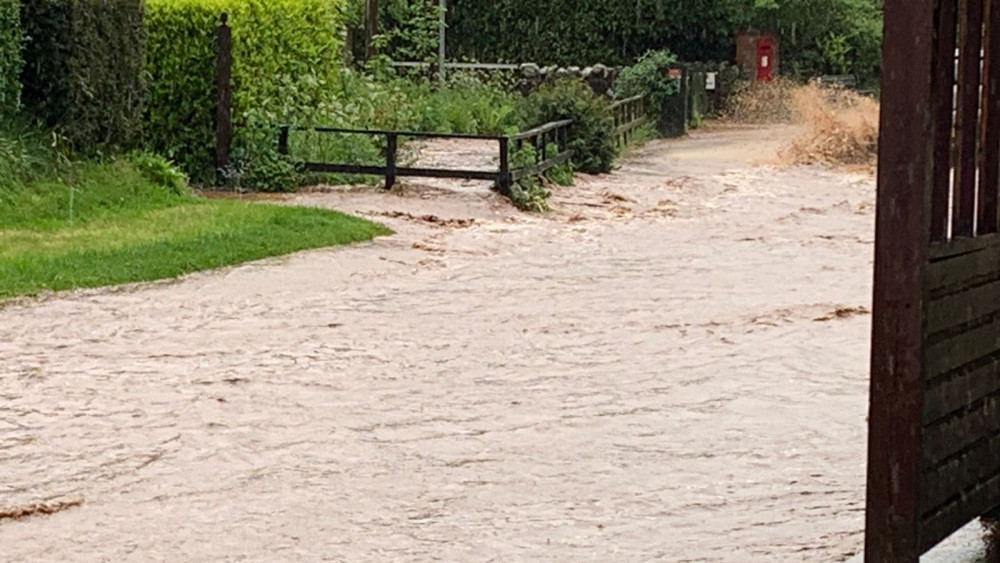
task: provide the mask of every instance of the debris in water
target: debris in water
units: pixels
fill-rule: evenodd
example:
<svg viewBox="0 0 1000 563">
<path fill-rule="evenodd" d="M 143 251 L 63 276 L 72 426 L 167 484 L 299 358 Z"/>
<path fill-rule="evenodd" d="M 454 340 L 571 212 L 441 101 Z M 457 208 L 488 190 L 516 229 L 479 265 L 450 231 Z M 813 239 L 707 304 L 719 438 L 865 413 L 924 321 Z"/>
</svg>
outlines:
<svg viewBox="0 0 1000 563">
<path fill-rule="evenodd" d="M 475 224 L 476 220 L 472 218 L 466 219 L 443 219 L 435 215 L 430 214 L 417 216 L 410 213 L 395 211 L 386 211 L 373 213 L 371 215 L 393 218 L 401 218 L 413 221 L 418 221 L 440 226 L 447 227 L 467 228 Z"/>
<path fill-rule="evenodd" d="M 870 310 L 865 307 L 839 307 L 830 313 L 814 319 L 815 322 L 825 322 L 837 319 L 846 319 L 858 316 L 870 314 Z"/>
<path fill-rule="evenodd" d="M 81 506 L 85 500 L 81 498 L 66 501 L 38 503 L 18 506 L 7 508 L 0 508 L 0 520 L 7 519 L 21 519 L 36 515 L 47 515 L 57 513 L 74 507 Z"/>
</svg>

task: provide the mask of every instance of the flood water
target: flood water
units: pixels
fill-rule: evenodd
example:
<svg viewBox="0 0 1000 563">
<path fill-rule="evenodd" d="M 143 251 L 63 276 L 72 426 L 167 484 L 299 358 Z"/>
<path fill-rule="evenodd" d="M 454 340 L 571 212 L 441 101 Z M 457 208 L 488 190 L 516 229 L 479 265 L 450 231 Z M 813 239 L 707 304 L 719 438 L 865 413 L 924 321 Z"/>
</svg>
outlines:
<svg viewBox="0 0 1000 563">
<path fill-rule="evenodd" d="M 353 190 L 299 195 L 294 202 L 364 213 L 397 229 L 397 235 L 351 248 L 318 250 L 159 284 L 62 294 L 0 308 L 0 507 L 79 498 L 84 504 L 50 515 L 0 520 L 0 559 L 11 561 L 767 561 L 844 561 L 862 544 L 868 347 L 874 187 L 872 178 L 806 168 L 784 169 L 754 164 L 771 152 L 775 130 L 708 130 L 681 141 L 652 143 L 626 160 L 621 171 L 557 189 L 551 216 L 525 216 L 475 185 L 410 185 L 402 195 Z M 452 225 L 420 217 L 476 220 Z"/>
</svg>

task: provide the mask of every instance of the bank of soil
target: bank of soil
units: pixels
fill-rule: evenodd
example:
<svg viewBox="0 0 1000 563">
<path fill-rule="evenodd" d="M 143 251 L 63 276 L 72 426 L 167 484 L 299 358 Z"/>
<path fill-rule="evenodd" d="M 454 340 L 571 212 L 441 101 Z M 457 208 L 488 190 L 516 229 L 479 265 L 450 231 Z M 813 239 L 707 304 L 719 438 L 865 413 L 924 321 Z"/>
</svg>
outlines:
<svg viewBox="0 0 1000 563">
<path fill-rule="evenodd" d="M 656 141 L 636 152 L 612 175 L 581 178 L 573 188 L 556 188 L 551 216 L 521 214 L 481 184 L 408 181 L 391 194 L 358 188 L 296 195 L 290 202 L 357 212 L 389 224 L 398 234 L 354 247 L 312 251 L 162 283 L 62 294 L 0 308 L 0 509 L 69 504 L 64 510 L 0 520 L 0 560 L 343 561 L 839 561 L 858 551 L 862 541 L 867 368 L 874 186 L 871 178 L 808 168 L 780 169 L 767 165 L 786 130 L 709 128 L 681 141 Z"/>
</svg>

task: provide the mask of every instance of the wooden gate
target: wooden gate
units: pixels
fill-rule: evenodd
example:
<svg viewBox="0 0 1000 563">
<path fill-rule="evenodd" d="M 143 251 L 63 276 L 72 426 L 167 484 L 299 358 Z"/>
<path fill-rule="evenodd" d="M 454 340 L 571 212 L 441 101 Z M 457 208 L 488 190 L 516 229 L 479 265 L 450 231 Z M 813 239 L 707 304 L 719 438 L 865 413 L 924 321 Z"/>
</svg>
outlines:
<svg viewBox="0 0 1000 563">
<path fill-rule="evenodd" d="M 865 556 L 867 562 L 917 562 L 919 556 L 970 521 L 1000 507 L 1000 236 L 998 232 L 998 193 L 1000 189 L 1000 0 L 886 0 L 872 348 Z"/>
</svg>

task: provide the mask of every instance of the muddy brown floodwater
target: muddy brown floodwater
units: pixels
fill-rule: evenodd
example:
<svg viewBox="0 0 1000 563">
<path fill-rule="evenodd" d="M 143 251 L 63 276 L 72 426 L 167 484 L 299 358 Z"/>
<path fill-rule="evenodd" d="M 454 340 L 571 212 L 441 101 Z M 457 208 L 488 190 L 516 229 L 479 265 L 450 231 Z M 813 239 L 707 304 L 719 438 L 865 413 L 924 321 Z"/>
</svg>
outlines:
<svg viewBox="0 0 1000 563">
<path fill-rule="evenodd" d="M 788 130 L 709 128 L 680 141 L 655 141 L 625 159 L 620 170 L 557 190 L 551 216 L 519 214 L 479 183 L 409 183 L 392 195 L 361 188 L 297 195 L 291 201 L 361 213 L 391 225 L 398 233 L 367 245 L 311 251 L 157 284 L 68 293 L 8 304 L 0 313 L 0 510 L 48 502 L 67 509 L 0 522 L 0 559 L 7 561 L 840 561 L 858 551 L 862 542 L 867 368 L 874 190 L 872 178 L 808 168 L 779 169 L 765 164 Z"/>
</svg>

